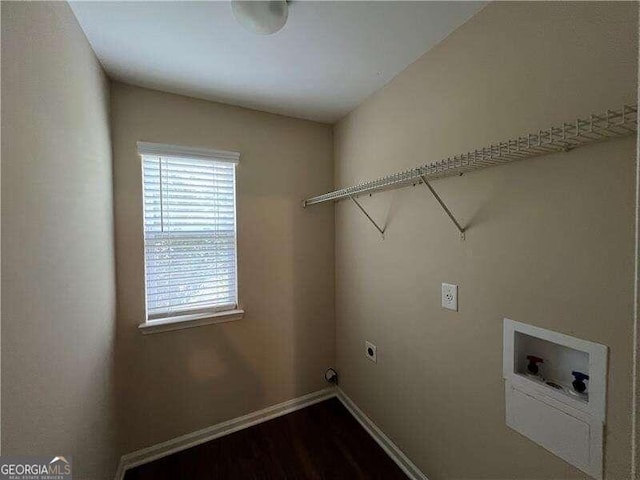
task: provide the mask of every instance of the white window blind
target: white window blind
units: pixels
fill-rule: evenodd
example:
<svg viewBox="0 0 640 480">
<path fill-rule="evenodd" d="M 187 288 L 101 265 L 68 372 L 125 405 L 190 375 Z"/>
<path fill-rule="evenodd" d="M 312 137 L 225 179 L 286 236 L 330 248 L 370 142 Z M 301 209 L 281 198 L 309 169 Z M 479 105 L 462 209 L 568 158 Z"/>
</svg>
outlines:
<svg viewBox="0 0 640 480">
<path fill-rule="evenodd" d="M 237 307 L 236 224 L 235 171 L 238 155 L 233 153 L 138 143 L 138 150 L 142 157 L 144 202 L 144 233 L 147 321 L 173 317 L 231 310 Z"/>
</svg>

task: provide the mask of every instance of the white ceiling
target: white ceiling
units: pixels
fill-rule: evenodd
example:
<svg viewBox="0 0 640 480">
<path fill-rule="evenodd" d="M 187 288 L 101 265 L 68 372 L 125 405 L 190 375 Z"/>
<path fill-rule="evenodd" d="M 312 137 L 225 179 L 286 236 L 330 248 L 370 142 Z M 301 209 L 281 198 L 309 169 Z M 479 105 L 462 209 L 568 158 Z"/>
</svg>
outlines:
<svg viewBox="0 0 640 480">
<path fill-rule="evenodd" d="M 116 2 L 89 1 L 69 3 L 103 66 L 111 77 L 131 84 L 297 117 L 332 123 L 342 117 L 482 8 L 485 2 L 400 2 L 290 1 L 288 22 L 280 32 L 268 37 L 247 32 L 235 21 L 228 1 L 188 2 L 177 1 L 159 2 L 148 1 Z"/>
</svg>

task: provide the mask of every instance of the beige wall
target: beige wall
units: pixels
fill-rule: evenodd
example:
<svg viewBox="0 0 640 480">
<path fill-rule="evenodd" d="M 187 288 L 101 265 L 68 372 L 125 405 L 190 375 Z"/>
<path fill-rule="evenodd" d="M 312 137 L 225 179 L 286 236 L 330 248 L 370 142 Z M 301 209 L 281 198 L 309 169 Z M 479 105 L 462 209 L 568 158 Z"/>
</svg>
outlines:
<svg viewBox="0 0 640 480">
<path fill-rule="evenodd" d="M 75 479 L 113 478 L 116 463 L 111 373 L 115 327 L 115 285 L 113 238 L 111 153 L 108 118 L 108 83 L 67 3 L 2 3 L 2 427 L 2 454 L 73 455 Z"/>
<path fill-rule="evenodd" d="M 332 129 L 319 124 L 113 83 L 111 96 L 118 279 L 118 320 L 116 329 L 108 86 L 98 64 L 66 3 L 2 3 L 2 453 L 72 453 L 78 478 L 111 478 L 118 455 L 325 387 L 322 374 L 337 358 L 342 387 L 432 479 L 583 478 L 582 474 L 505 427 L 501 366 L 501 325 L 504 316 L 607 344 L 611 347 L 606 467 L 609 480 L 629 478 L 633 288 L 634 140 L 628 139 L 434 182 L 436 188 L 469 230 L 464 243 L 423 186 L 361 199 L 375 217 L 389 226 L 384 242 L 351 204 L 339 204 L 334 211 L 329 205 L 302 210 L 301 199 L 332 189 Z M 335 185 L 344 186 L 636 99 L 637 7 L 631 4 L 499 4 L 492 4 L 334 127 Z M 242 154 L 238 175 L 239 296 L 248 313 L 242 321 L 145 336 L 136 327 L 144 318 L 140 163 L 134 148 L 137 140 L 236 150 Z M 444 311 L 438 307 L 441 281 L 460 285 L 460 313 Z M 363 354 L 364 339 L 378 344 L 378 364 L 368 363 Z M 337 326 L 334 321 L 334 252 Z M 115 379 L 112 374 L 115 335 Z"/>
<path fill-rule="evenodd" d="M 622 480 L 630 477 L 630 436 L 634 244 L 634 171 L 635 137 L 434 182 L 435 187 L 469 231 L 463 243 L 452 224 L 422 186 L 362 198 L 363 205 L 388 228 L 385 241 L 349 202 L 336 205 L 336 266 L 337 362 L 343 388 L 431 479 L 570 479 L 584 475 L 505 426 L 503 382 L 501 378 L 502 318 L 507 317 L 609 345 L 610 349 L 606 470 L 608 480 Z M 636 101 L 637 3 L 492 3 L 335 126 L 335 177 L 338 188 L 454 154 L 590 113 Z M 440 309 L 440 283 L 459 284 L 459 313 Z M 364 357 L 364 340 L 378 344 L 378 364 L 371 363 Z"/>
<path fill-rule="evenodd" d="M 112 127 L 113 131 L 118 297 L 118 341 L 117 362 L 121 442 L 122 451 L 131 451 L 326 387 L 322 374 L 335 360 L 333 212 L 329 209 L 303 210 L 301 201 L 309 194 L 329 190 L 332 185 L 332 140 L 330 126 L 114 83 L 112 87 Z M 235 322 L 142 336 L 137 327 L 144 319 L 144 289 L 141 172 L 136 147 L 137 140 L 239 151 L 242 156 L 237 170 L 239 298 L 247 313 L 244 319 Z"/>
</svg>

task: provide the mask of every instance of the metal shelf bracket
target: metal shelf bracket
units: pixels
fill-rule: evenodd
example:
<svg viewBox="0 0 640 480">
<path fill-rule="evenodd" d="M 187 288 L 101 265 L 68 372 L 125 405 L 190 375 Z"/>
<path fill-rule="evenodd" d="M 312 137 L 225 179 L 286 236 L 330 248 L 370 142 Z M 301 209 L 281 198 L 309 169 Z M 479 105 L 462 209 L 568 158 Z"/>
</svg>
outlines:
<svg viewBox="0 0 640 480">
<path fill-rule="evenodd" d="M 465 229 L 459 223 L 445 204 L 426 179 L 430 180 L 460 175 L 464 173 L 534 157 L 561 152 L 567 152 L 576 148 L 637 133 L 638 124 L 637 105 L 631 104 L 615 110 L 611 110 L 583 119 L 577 119 L 571 123 L 566 123 L 543 130 L 515 137 L 471 151 L 427 163 L 362 183 L 306 199 L 303 204 L 305 207 L 326 202 L 335 202 L 350 198 L 384 237 L 385 228 L 381 228 L 355 199 L 358 195 L 362 195 L 411 186 L 421 182 L 429 189 L 459 231 L 462 239 L 465 239 Z"/>
<path fill-rule="evenodd" d="M 362 206 L 353 196 L 349 196 L 349 197 L 355 204 L 366 217 L 375 227 L 380 233 L 383 239 L 384 239 L 384 234 L 386 227 L 385 228 L 381 228 L 366 211 Z"/>
<path fill-rule="evenodd" d="M 450 219 L 454 224 L 459 231 L 461 240 L 465 240 L 465 228 L 461 226 L 452 213 L 438 194 L 427 180 L 424 175 L 421 175 L 420 178 L 422 182 L 429 190 L 438 202 Z"/>
</svg>

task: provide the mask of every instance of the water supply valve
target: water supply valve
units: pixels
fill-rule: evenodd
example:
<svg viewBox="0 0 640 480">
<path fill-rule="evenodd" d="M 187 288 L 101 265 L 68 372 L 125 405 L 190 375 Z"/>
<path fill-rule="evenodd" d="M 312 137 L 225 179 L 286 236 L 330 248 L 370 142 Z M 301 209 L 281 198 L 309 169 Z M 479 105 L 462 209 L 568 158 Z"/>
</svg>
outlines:
<svg viewBox="0 0 640 480">
<path fill-rule="evenodd" d="M 527 371 L 532 375 L 537 375 L 539 372 L 539 368 L 538 363 L 544 363 L 544 360 L 542 358 L 532 355 L 527 355 L 527 360 L 528 358 L 529 363 L 527 366 Z"/>
<path fill-rule="evenodd" d="M 573 379 L 572 385 L 575 391 L 579 393 L 584 393 L 587 387 L 584 381 L 589 380 L 589 376 L 581 372 L 576 371 L 572 371 L 572 375 L 574 376 L 574 381 Z"/>
</svg>

